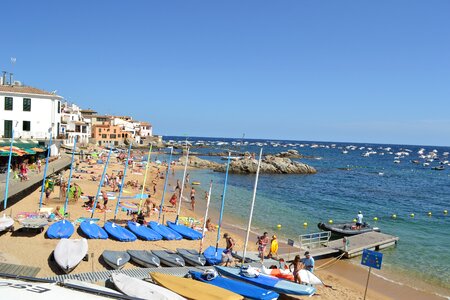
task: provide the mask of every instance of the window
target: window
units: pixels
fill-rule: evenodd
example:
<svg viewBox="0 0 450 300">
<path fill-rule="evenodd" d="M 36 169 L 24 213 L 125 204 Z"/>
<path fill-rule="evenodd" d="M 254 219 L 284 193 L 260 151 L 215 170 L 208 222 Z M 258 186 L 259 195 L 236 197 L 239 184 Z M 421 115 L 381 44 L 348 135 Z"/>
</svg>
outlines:
<svg viewBox="0 0 450 300">
<path fill-rule="evenodd" d="M 61 111 L 61 105 L 59 100 L 58 103 L 58 108 L 57 112 L 60 113 Z"/>
<path fill-rule="evenodd" d="M 113 139 L 117 138 L 116 137 L 116 134 L 110 134 L 110 138 Z"/>
<path fill-rule="evenodd" d="M 75 132 L 81 132 L 81 126 L 80 125 L 76 125 L 75 128 Z"/>
<path fill-rule="evenodd" d="M 13 109 L 13 98 L 11 97 L 5 97 L 5 101 L 4 108 L 6 110 L 8 110 L 12 111 Z"/>
<path fill-rule="evenodd" d="M 29 98 L 23 98 L 23 111 L 31 111 L 31 99 Z"/>
<path fill-rule="evenodd" d="M 12 120 L 5 120 L 4 123 L 4 138 L 11 138 L 12 136 Z"/>
<path fill-rule="evenodd" d="M 82 129 L 82 133 L 87 133 L 87 126 L 83 126 L 81 127 Z"/>
<path fill-rule="evenodd" d="M 116 129 L 114 129 L 113 132 L 116 133 Z"/>
<path fill-rule="evenodd" d="M 101 127 L 100 129 L 99 127 L 99 133 L 103 132 L 102 131 Z"/>
<path fill-rule="evenodd" d="M 23 121 L 23 131 L 30 131 L 31 127 L 31 122 L 29 121 Z"/>
<path fill-rule="evenodd" d="M 107 138 L 107 135 L 106 134 L 102 134 L 102 138 L 105 138 L 103 139 Z"/>
</svg>

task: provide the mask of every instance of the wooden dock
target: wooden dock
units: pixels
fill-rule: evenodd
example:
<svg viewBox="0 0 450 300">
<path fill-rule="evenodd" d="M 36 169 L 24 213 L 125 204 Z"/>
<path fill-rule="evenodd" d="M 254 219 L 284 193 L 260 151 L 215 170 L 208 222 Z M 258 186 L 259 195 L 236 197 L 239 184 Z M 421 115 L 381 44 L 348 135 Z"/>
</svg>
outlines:
<svg viewBox="0 0 450 300">
<path fill-rule="evenodd" d="M 331 241 L 329 241 L 325 246 L 309 249 L 291 247 L 290 253 L 284 253 L 279 255 L 279 258 L 282 258 L 286 260 L 293 260 L 294 256 L 299 253 L 303 258 L 303 255 L 306 250 L 310 252 L 312 256 L 316 259 L 331 257 L 335 257 L 341 255 L 345 258 L 352 258 L 361 255 L 364 249 L 368 249 L 378 251 L 382 249 L 396 245 L 399 239 L 398 237 L 378 232 L 370 232 L 348 237 L 347 236 L 348 244 L 347 248 L 345 248 L 343 238 Z"/>
</svg>

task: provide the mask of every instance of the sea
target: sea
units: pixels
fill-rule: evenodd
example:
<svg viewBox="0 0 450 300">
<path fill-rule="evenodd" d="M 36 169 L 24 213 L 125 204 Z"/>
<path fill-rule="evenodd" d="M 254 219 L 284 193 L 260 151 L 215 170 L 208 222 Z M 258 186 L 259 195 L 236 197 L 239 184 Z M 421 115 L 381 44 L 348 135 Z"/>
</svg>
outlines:
<svg viewBox="0 0 450 300">
<path fill-rule="evenodd" d="M 194 146 L 190 151 L 198 152 L 198 157 L 224 163 L 219 156 L 201 156 L 206 153 L 231 151 L 257 153 L 263 148 L 263 156 L 289 150 L 296 150 L 307 158 L 294 159 L 312 166 L 318 171 L 315 175 L 261 174 L 259 178 L 252 228 L 256 232 L 266 231 L 283 239 L 292 239 L 297 243 L 300 235 L 319 231 L 317 224 L 321 222 L 351 222 L 361 210 L 365 221 L 380 228 L 382 232 L 396 236 L 400 239 L 396 247 L 383 250 L 382 275 L 388 279 L 422 289 L 430 290 L 450 298 L 450 214 L 444 212 L 450 210 L 450 147 L 428 146 L 320 142 L 314 141 L 260 140 L 195 137 L 189 137 L 188 141 Z M 255 175 L 245 175 L 229 174 L 223 220 L 231 219 L 244 229 L 247 225 L 255 179 Z M 206 190 L 209 182 L 213 179 L 213 189 L 211 203 L 212 208 L 219 210 L 225 174 L 202 169 L 190 170 L 190 180 L 201 182 L 200 189 Z M 164 140 L 181 144 L 187 137 L 166 136 Z M 361 258 L 354 258 L 351 262 L 359 265 Z M 444 170 L 434 170 L 437 166 Z M 168 159 L 161 155 L 159 159 Z"/>
</svg>

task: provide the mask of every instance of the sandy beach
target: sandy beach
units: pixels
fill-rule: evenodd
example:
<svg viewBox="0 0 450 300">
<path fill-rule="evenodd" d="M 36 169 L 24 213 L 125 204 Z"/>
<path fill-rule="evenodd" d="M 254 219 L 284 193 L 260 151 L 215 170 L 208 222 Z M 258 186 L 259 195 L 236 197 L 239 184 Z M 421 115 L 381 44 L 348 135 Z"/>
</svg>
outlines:
<svg viewBox="0 0 450 300">
<path fill-rule="evenodd" d="M 63 273 L 51 259 L 53 250 L 59 241 L 46 238 L 44 233 L 37 233 L 33 231 L 19 231 L 20 225 L 15 223 L 16 231 L 13 233 L 8 232 L 0 234 L 0 262 L 33 266 L 41 268 L 38 277 L 45 277 Z M 333 288 L 318 287 L 317 297 L 324 299 L 362 299 L 367 276 L 367 270 L 344 261 L 340 261 L 331 267 L 315 272 L 323 281 Z M 82 262 L 72 273 L 100 271 L 108 268 L 102 260 L 101 255 L 104 250 L 139 250 L 189 248 L 199 249 L 199 241 L 182 240 L 178 241 L 162 241 L 150 242 L 138 240 L 131 243 L 120 242 L 109 239 L 107 240 L 89 240 L 89 254 L 94 256 L 87 262 Z M 406 286 L 393 283 L 376 276 L 371 276 L 367 299 L 443 299 L 428 293 L 422 292 Z M 91 175 L 98 176 L 103 170 L 103 165 L 99 164 L 89 165 L 85 162 L 80 162 L 79 169 L 93 171 L 93 174 L 81 173 L 73 173 L 81 178 L 71 180 L 80 186 L 84 194 L 92 196 L 96 194 L 99 182 L 91 180 Z M 12 210 L 13 217 L 20 212 L 32 212 L 38 210 L 40 191 L 38 189 L 8 209 L 8 213 Z M 191 217 L 202 220 L 205 207 L 203 192 L 197 191 L 197 204 L 195 213 L 190 210 L 190 203 L 183 202 L 181 216 Z M 221 233 L 230 232 L 236 240 L 237 246 L 236 251 L 242 251 L 245 233 L 232 222 L 225 220 Z M 70 200 L 68 208 L 70 215 L 70 220 L 74 221 L 81 217 L 90 217 L 91 212 L 82 207 L 83 199 L 76 202 Z M 174 175 L 169 173 L 169 182 L 165 199 L 165 206 L 168 211 L 164 213 L 164 220 L 174 220 L 176 215 L 176 209 L 169 206 L 169 199 L 174 189 Z M 109 200 L 107 211 L 103 212 L 97 210 L 94 217 L 100 219 L 99 225 L 103 226 L 104 220 L 113 219 L 116 200 Z M 125 181 L 136 180 L 141 184 L 144 178 L 143 170 L 135 170 L 129 169 Z M 151 192 L 151 199 L 159 205 L 162 195 L 164 179 L 157 179 L 156 195 Z M 56 187 L 46 206 L 53 208 L 64 203 L 59 198 L 59 187 Z M 151 181 L 155 178 L 159 167 L 152 162 L 147 178 L 147 186 L 152 190 Z M 216 243 L 216 232 L 206 233 L 203 249 Z M 108 169 L 108 174 L 122 170 L 124 166 L 117 163 L 112 159 Z M 124 223 L 131 218 L 123 211 L 119 209 L 117 223 Z M 256 251 L 255 241 L 256 237 L 254 233 L 250 238 L 249 251 Z M 124 196 L 140 193 L 140 190 L 126 187 Z M 81 238 L 80 231 L 77 226 L 72 239 Z M 146 221 L 157 220 L 158 215 L 154 212 Z M 217 222 L 217 212 L 212 211 L 211 215 L 213 222 Z M 139 267 L 129 262 L 124 268 L 134 268 Z M 175 172 L 182 172 L 182 166 L 175 166 Z M 324 264 L 327 260 L 319 260 L 317 266 Z M 220 239 L 220 246 L 225 246 L 224 239 Z M 107 187 L 102 189 L 110 193 L 111 188 Z M 64 174 L 66 181 L 69 173 L 68 170 Z M 187 188 L 185 195 L 189 194 L 190 188 Z"/>
</svg>

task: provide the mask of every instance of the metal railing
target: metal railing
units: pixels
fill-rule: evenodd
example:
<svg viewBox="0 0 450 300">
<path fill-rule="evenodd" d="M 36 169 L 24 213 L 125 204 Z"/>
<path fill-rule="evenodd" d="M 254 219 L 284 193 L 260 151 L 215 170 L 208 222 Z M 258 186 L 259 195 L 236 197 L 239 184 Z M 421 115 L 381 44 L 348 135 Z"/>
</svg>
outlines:
<svg viewBox="0 0 450 300">
<path fill-rule="evenodd" d="M 304 249 L 310 249 L 317 248 L 323 246 L 327 246 L 331 236 L 331 231 L 322 231 L 322 232 L 299 235 L 299 243 L 301 248 Z"/>
</svg>

